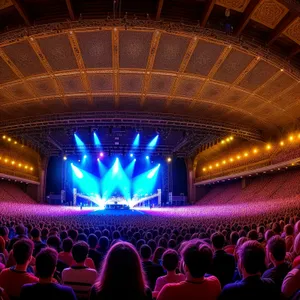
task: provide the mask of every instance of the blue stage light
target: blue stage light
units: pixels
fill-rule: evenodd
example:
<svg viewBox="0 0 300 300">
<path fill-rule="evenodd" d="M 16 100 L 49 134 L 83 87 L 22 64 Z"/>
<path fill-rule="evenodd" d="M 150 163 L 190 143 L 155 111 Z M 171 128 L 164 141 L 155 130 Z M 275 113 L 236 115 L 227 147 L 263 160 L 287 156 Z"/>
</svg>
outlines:
<svg viewBox="0 0 300 300">
<path fill-rule="evenodd" d="M 135 147 L 139 146 L 140 140 L 140 134 L 138 133 L 134 140 L 133 145 Z"/>
<path fill-rule="evenodd" d="M 158 164 L 156 168 L 155 166 L 155 168 L 151 170 L 147 176 L 148 179 L 152 179 L 157 172 L 160 166 L 160 164 Z"/>
<path fill-rule="evenodd" d="M 95 131 L 93 134 L 94 141 L 94 145 L 97 147 L 100 147 L 101 145 L 101 143 L 99 139 L 97 134 L 96 133 Z"/>
<path fill-rule="evenodd" d="M 147 154 L 146 159 L 147 160 L 149 160 L 149 156 Z"/>
<path fill-rule="evenodd" d="M 156 135 L 150 142 L 148 145 L 148 149 L 149 147 L 150 149 L 155 147 L 158 141 L 159 135 Z"/>
<path fill-rule="evenodd" d="M 113 172 L 114 174 L 118 173 L 119 169 L 119 160 L 117 157 L 116 160 L 113 166 Z"/>
<path fill-rule="evenodd" d="M 83 173 L 78 169 L 80 168 L 77 168 L 72 162 L 71 165 L 73 171 L 77 178 L 82 179 L 83 177 Z"/>
<path fill-rule="evenodd" d="M 80 147 L 85 147 L 85 145 L 81 139 L 80 139 L 76 133 L 74 133 L 75 141 L 77 146 Z"/>
<path fill-rule="evenodd" d="M 131 152 L 130 157 L 133 157 L 133 153 L 132 154 Z"/>
<path fill-rule="evenodd" d="M 87 155 L 84 155 L 83 158 L 86 159 L 87 157 Z"/>
</svg>

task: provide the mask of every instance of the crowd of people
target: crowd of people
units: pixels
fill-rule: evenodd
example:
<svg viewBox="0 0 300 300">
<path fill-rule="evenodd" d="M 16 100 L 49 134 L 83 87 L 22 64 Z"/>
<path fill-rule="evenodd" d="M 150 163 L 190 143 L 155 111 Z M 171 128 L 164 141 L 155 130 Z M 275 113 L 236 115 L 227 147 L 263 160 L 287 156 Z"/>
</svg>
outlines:
<svg viewBox="0 0 300 300">
<path fill-rule="evenodd" d="M 30 214 L 10 213 L 8 209 L 0 214 L 0 294 L 3 299 L 65 299 L 104 299 L 156 299 L 160 300 L 197 299 L 299 299 L 300 281 L 300 220 L 298 207 L 290 207 L 280 211 L 270 212 L 252 216 L 197 217 L 147 214 L 129 215 L 109 215 L 72 214 L 64 216 Z M 45 210 L 48 206 L 39 206 Z"/>
</svg>

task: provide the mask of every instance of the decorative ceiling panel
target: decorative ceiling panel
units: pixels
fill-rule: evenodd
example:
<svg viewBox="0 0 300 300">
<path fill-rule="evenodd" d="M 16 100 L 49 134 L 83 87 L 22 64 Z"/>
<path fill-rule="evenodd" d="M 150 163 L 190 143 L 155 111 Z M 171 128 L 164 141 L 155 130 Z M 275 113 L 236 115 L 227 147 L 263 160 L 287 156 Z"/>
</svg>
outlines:
<svg viewBox="0 0 300 300">
<path fill-rule="evenodd" d="M 140 105 L 140 98 L 132 96 L 130 97 L 120 97 L 119 106 L 120 109 L 125 110 L 139 110 L 141 106 Z"/>
<path fill-rule="evenodd" d="M 128 73 L 130 74 L 120 74 L 120 92 L 135 93 L 133 92 L 139 93 L 141 92 L 144 75 L 142 74 L 132 74 Z"/>
<path fill-rule="evenodd" d="M 274 103 L 280 107 L 285 109 L 291 105 L 295 104 L 295 103 L 300 101 L 300 84 L 298 83 L 295 87 L 284 93 L 280 95 L 273 100 Z"/>
<path fill-rule="evenodd" d="M 186 69 L 186 72 L 191 73 L 195 73 L 199 74 L 203 76 L 207 76 L 218 59 L 220 55 L 224 49 L 224 46 L 218 44 L 207 42 L 203 40 L 199 40 L 198 44 L 192 56 Z"/>
<path fill-rule="evenodd" d="M 154 64 L 153 68 L 159 70 L 178 71 L 190 41 L 190 38 L 187 38 L 171 34 L 162 34 L 160 40 L 159 46 L 158 47 Z"/>
<path fill-rule="evenodd" d="M 12 70 L 0 56 L 0 83 L 3 83 L 11 81 L 18 79 L 17 75 L 12 71 Z"/>
<path fill-rule="evenodd" d="M 204 80 L 191 78 L 187 77 L 182 77 L 179 82 L 178 88 L 177 88 L 176 92 L 176 96 L 188 97 L 192 97 L 193 98 L 197 92 L 201 87 L 204 83 Z"/>
<path fill-rule="evenodd" d="M 249 96 L 249 94 L 241 90 L 240 90 L 233 88 L 228 90 L 222 95 L 222 96 L 220 100 L 221 103 L 226 104 L 231 106 L 240 108 L 241 104 L 243 104 L 244 100 Z"/>
<path fill-rule="evenodd" d="M 244 12 L 245 8 L 246 8 L 250 1 L 251 0 L 217 0 L 216 3 L 216 4 L 224 7 L 227 8 L 235 10 L 239 12 Z"/>
<path fill-rule="evenodd" d="M 173 76 L 161 75 L 153 74 L 151 80 L 149 92 L 150 94 L 154 93 L 158 94 L 165 95 L 169 94 L 173 83 L 175 79 L 175 77 Z"/>
<path fill-rule="evenodd" d="M 279 69 L 275 67 L 264 61 L 259 61 L 257 65 L 250 71 L 240 83 L 239 86 L 252 91 L 256 89 L 262 85 L 272 77 L 275 73 L 279 71 Z"/>
<path fill-rule="evenodd" d="M 10 102 L 10 99 L 6 93 L 7 92 L 3 89 L 0 89 L 0 105 L 6 103 Z"/>
<path fill-rule="evenodd" d="M 253 95 L 249 97 L 245 102 L 241 103 L 240 108 L 247 111 L 252 111 L 256 109 L 259 106 L 264 103 L 265 103 L 265 101 L 259 97 L 254 95 Z"/>
<path fill-rule="evenodd" d="M 169 111 L 172 113 L 177 113 L 185 114 L 185 113 L 189 108 L 190 105 L 192 101 L 190 100 L 175 99 L 172 104 L 169 108 Z"/>
<path fill-rule="evenodd" d="M 47 109 L 53 113 L 58 113 L 63 112 L 69 109 L 65 106 L 62 100 L 57 98 L 49 98 L 42 100 L 42 104 L 46 105 Z"/>
<path fill-rule="evenodd" d="M 34 98 L 34 95 L 28 90 L 27 86 L 23 83 L 19 83 L 10 86 L 6 88 L 9 93 L 16 99 L 19 100 L 23 99 Z"/>
<path fill-rule="evenodd" d="M 228 88 L 223 85 L 218 84 L 210 82 L 207 82 L 203 88 L 203 89 L 200 95 L 200 99 L 208 100 L 212 100 L 214 101 L 219 100 L 224 92 L 224 91 Z"/>
<path fill-rule="evenodd" d="M 120 68 L 139 68 L 146 69 L 149 54 L 152 37 L 153 36 L 152 32 L 148 32 L 130 31 L 124 30 L 126 31 L 120 31 L 119 36 L 120 42 Z"/>
<path fill-rule="evenodd" d="M 86 68 L 112 68 L 112 32 L 109 30 L 102 30 L 104 31 L 88 32 L 76 33 L 77 38 L 80 48 L 81 52 L 84 62 Z"/>
<path fill-rule="evenodd" d="M 108 73 L 99 74 L 93 73 L 88 74 L 90 85 L 92 92 L 104 92 L 113 91 L 113 75 Z"/>
<path fill-rule="evenodd" d="M 46 114 L 50 113 L 49 108 L 48 110 L 47 106 L 41 104 L 37 105 L 36 104 L 36 103 L 32 101 L 30 101 L 22 103 L 22 107 L 28 112 L 28 115 L 34 115 L 39 114 L 37 115 Z"/>
<path fill-rule="evenodd" d="M 65 75 L 63 76 L 59 76 L 57 77 L 61 84 L 66 94 L 73 93 L 81 93 L 85 91 L 85 90 L 82 83 L 80 75 Z"/>
<path fill-rule="evenodd" d="M 13 4 L 11 0 L 0 0 L 0 10 L 4 9 L 13 5 Z"/>
<path fill-rule="evenodd" d="M 284 34 L 290 38 L 290 39 L 294 41 L 300 45 L 300 17 L 298 17 L 288 26 L 284 32 Z"/>
<path fill-rule="evenodd" d="M 59 34 L 59 35 L 38 39 L 38 43 L 46 58 L 53 70 L 58 71 L 74 69 L 78 68 L 74 54 L 67 36 L 66 34 Z"/>
<path fill-rule="evenodd" d="M 259 95 L 266 98 L 273 97 L 277 95 L 296 82 L 295 80 L 286 74 L 287 73 L 282 72 L 282 74 L 274 80 L 269 83 L 257 93 Z"/>
<path fill-rule="evenodd" d="M 101 96 L 103 97 L 96 96 L 92 98 L 94 99 L 93 100 L 94 106 L 97 110 L 106 111 L 113 110 L 115 108 L 114 99 L 113 97 Z"/>
<path fill-rule="evenodd" d="M 37 74 L 45 73 L 46 71 L 42 65 L 38 57 L 28 42 L 29 41 L 23 41 L 21 42 L 12 44 L 2 48 L 4 51 L 10 59 L 21 72 L 24 76 L 36 75 Z"/>
<path fill-rule="evenodd" d="M 289 106 L 285 111 L 288 116 L 289 114 L 289 116 L 297 118 L 299 121 L 300 111 L 300 101 L 298 101 L 294 103 L 294 105 Z"/>
<path fill-rule="evenodd" d="M 161 97 L 157 98 L 153 97 L 150 97 L 150 96 L 146 98 L 144 105 L 144 109 L 148 111 L 155 111 L 159 112 L 164 111 L 166 106 L 166 102 L 167 98 Z"/>
<path fill-rule="evenodd" d="M 89 108 L 88 102 L 88 98 L 86 97 L 73 97 L 71 96 L 67 98 L 67 100 L 71 110 L 80 111 L 88 110 Z"/>
<path fill-rule="evenodd" d="M 259 4 L 256 8 L 251 17 L 251 19 L 268 27 L 272 29 L 274 29 L 277 25 L 288 12 L 288 8 L 277 1 L 273 0 L 260 0 Z"/>
<path fill-rule="evenodd" d="M 39 79 L 32 79 L 27 81 L 31 84 L 31 85 L 38 96 L 53 96 L 57 94 L 58 92 L 55 81 L 53 79 L 49 78 L 43 78 Z"/>
<path fill-rule="evenodd" d="M 219 68 L 214 77 L 214 79 L 218 80 L 219 81 L 224 81 L 229 83 L 233 83 L 241 73 L 249 64 L 254 58 L 254 57 L 237 50 L 233 49 L 226 58 L 222 65 Z"/>
<path fill-rule="evenodd" d="M 265 118 L 266 121 L 277 125 L 278 126 L 288 126 L 292 124 L 293 120 L 289 117 L 288 116 L 283 114 L 279 112 L 274 113 L 276 114 L 270 115 L 266 115 Z"/>
<path fill-rule="evenodd" d="M 264 103 L 254 109 L 255 113 L 259 116 L 263 118 L 266 118 L 267 116 L 275 114 L 278 110 L 278 108 L 273 105 L 269 103 Z"/>
</svg>

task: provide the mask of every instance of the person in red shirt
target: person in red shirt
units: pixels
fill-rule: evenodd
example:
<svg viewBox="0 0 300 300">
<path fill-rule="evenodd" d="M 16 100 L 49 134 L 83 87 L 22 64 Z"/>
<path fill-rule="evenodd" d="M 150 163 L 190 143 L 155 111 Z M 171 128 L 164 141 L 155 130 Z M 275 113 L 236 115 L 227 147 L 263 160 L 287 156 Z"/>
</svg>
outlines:
<svg viewBox="0 0 300 300">
<path fill-rule="evenodd" d="M 186 280 L 182 282 L 166 284 L 159 293 L 157 300 L 180 300 L 184 299 L 195 300 L 201 299 L 212 300 L 217 299 L 221 292 L 221 286 L 219 281 L 215 276 L 205 277 L 204 276 L 209 270 L 211 266 L 213 254 L 210 246 L 200 241 L 193 240 L 186 244 L 182 251 L 183 263 L 184 270 L 186 274 Z"/>
<path fill-rule="evenodd" d="M 34 283 L 38 282 L 38 278 L 31 274 L 27 272 L 27 268 L 31 260 L 34 247 L 34 245 L 32 241 L 28 239 L 22 239 L 18 241 L 13 245 L 13 255 L 16 262 L 16 265 L 10 268 L 4 269 L 0 274 L 0 287 L 2 287 L 10 299 L 18 299 L 20 296 L 21 289 L 24 284 L 30 283 Z"/>
</svg>

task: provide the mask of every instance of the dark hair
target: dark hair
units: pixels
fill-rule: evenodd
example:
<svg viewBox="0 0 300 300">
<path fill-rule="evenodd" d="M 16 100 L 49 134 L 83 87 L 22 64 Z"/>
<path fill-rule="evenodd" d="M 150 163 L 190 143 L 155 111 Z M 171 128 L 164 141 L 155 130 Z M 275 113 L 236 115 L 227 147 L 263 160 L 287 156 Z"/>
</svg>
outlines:
<svg viewBox="0 0 300 300">
<path fill-rule="evenodd" d="M 88 245 L 86 242 L 82 241 L 75 243 L 72 249 L 72 253 L 74 260 L 78 263 L 83 263 L 87 257 L 88 253 Z"/>
<path fill-rule="evenodd" d="M 239 236 L 238 232 L 234 231 L 232 232 L 231 232 L 230 236 L 230 240 L 232 245 L 236 245 L 239 238 Z"/>
<path fill-rule="evenodd" d="M 100 249 L 100 250 L 104 251 L 102 250 L 106 251 L 108 249 L 109 245 L 109 240 L 106 236 L 102 236 L 102 238 L 101 236 L 98 242 Z"/>
<path fill-rule="evenodd" d="M 188 268 L 189 272 L 193 278 L 199 278 L 203 277 L 206 272 L 208 272 L 212 262 L 212 258 L 213 256 L 212 251 L 208 244 L 204 243 L 199 243 L 199 241 L 194 240 L 189 242 L 188 241 L 182 251 L 183 260 L 185 264 Z"/>
<path fill-rule="evenodd" d="M 269 239 L 268 244 L 267 243 L 268 250 L 273 256 L 276 261 L 282 261 L 285 259 L 286 251 L 286 244 L 284 239 L 277 235 Z"/>
<path fill-rule="evenodd" d="M 145 287 L 146 287 L 144 275 L 140 259 L 136 250 L 130 243 L 124 242 L 118 242 L 111 247 L 104 260 L 100 276 L 95 285 L 97 291 L 107 296 L 107 300 L 115 297 L 113 296 L 122 294 L 124 299 L 138 299 L 145 296 Z"/>
<path fill-rule="evenodd" d="M 26 229 L 25 229 L 24 225 L 20 224 L 21 225 L 16 226 L 15 231 L 16 231 L 16 235 L 24 235 L 26 233 Z"/>
<path fill-rule="evenodd" d="M 34 245 L 32 241 L 28 239 L 22 239 L 13 244 L 13 256 L 17 264 L 21 265 L 26 263 L 30 258 L 32 255 L 34 247 Z"/>
<path fill-rule="evenodd" d="M 96 235 L 94 234 L 90 234 L 88 237 L 88 243 L 91 249 L 92 248 L 96 248 L 96 247 L 98 243 L 98 239 Z"/>
<path fill-rule="evenodd" d="M 178 266 L 179 259 L 177 251 L 176 251 L 172 249 L 169 249 L 165 251 L 162 256 L 162 264 L 164 268 L 168 271 L 175 271 Z"/>
<path fill-rule="evenodd" d="M 71 238 L 67 238 L 63 240 L 62 247 L 64 252 L 71 252 L 73 245 L 73 240 Z"/>
<path fill-rule="evenodd" d="M 80 233 L 77 238 L 77 241 L 83 241 L 87 243 L 88 241 L 87 235 L 84 233 Z"/>
<path fill-rule="evenodd" d="M 246 241 L 241 247 L 239 253 L 239 257 L 243 266 L 248 274 L 255 274 L 261 271 L 263 268 L 265 264 L 265 252 L 263 247 L 259 242 L 255 241 Z"/>
<path fill-rule="evenodd" d="M 152 261 L 157 264 L 160 264 L 160 261 L 164 252 L 166 251 L 166 249 L 162 247 L 157 247 L 154 252 L 153 254 L 153 258 Z"/>
<path fill-rule="evenodd" d="M 141 246 L 140 250 L 140 254 L 143 259 L 150 259 L 151 255 L 152 255 L 152 251 L 150 247 L 147 245 L 145 244 Z"/>
<path fill-rule="evenodd" d="M 40 230 L 36 228 L 33 228 L 30 233 L 31 237 L 34 238 L 39 238 L 40 236 Z"/>
<path fill-rule="evenodd" d="M 250 230 L 247 235 L 248 239 L 253 240 L 258 240 L 258 234 L 256 230 Z"/>
<path fill-rule="evenodd" d="M 39 278 L 50 278 L 53 274 L 55 270 L 57 262 L 58 255 L 56 251 L 54 249 L 50 248 L 45 248 L 40 251 L 36 258 L 36 268 L 37 274 Z"/>
<path fill-rule="evenodd" d="M 285 224 L 284 230 L 287 236 L 289 235 L 293 235 L 294 231 L 294 229 L 292 225 L 291 224 L 287 224 L 286 226 Z"/>
<path fill-rule="evenodd" d="M 212 243 L 214 247 L 214 248 L 219 249 L 223 248 L 224 247 L 225 239 L 223 234 L 219 232 L 215 232 L 212 236 L 211 239 Z"/>
<path fill-rule="evenodd" d="M 58 251 L 59 251 L 60 247 L 60 243 L 61 243 L 59 238 L 55 235 L 51 235 L 53 236 L 49 236 L 47 240 L 47 246 L 51 247 Z"/>
<path fill-rule="evenodd" d="M 77 239 L 78 233 L 76 230 L 72 229 L 71 228 L 68 232 L 68 236 L 74 241 L 78 240 Z"/>
</svg>

